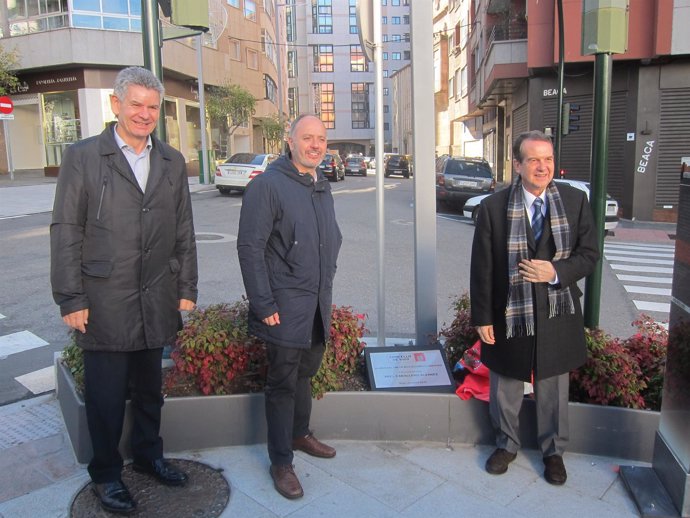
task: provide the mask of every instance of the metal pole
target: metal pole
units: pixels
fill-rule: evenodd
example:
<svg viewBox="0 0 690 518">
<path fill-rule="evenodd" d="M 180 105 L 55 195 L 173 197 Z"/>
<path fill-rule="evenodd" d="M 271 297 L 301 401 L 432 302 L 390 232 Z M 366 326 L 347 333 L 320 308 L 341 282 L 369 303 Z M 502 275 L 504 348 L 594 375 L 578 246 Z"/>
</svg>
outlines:
<svg viewBox="0 0 690 518">
<path fill-rule="evenodd" d="M 144 67 L 152 71 L 155 76 L 162 82 L 163 81 L 160 32 L 157 0 L 142 0 L 142 39 L 144 56 Z M 159 123 L 156 128 L 155 133 L 160 140 L 165 141 L 166 135 L 164 105 L 163 99 L 161 99 L 161 107 Z"/>
<path fill-rule="evenodd" d="M 8 168 L 10 175 L 10 180 L 13 181 L 15 179 L 13 162 L 11 150 L 11 142 L 10 138 L 9 125 L 7 120 L 3 120 L 3 128 L 5 139 L 7 160 L 8 162 Z"/>
<path fill-rule="evenodd" d="M 599 249 L 603 251 L 605 232 L 604 227 L 607 177 L 608 173 L 608 144 L 612 65 L 612 56 L 608 53 L 600 53 L 595 55 L 593 128 L 590 193 L 590 204 L 592 208 Z M 599 324 L 601 286 L 602 274 L 602 258 L 596 263 L 594 272 L 586 279 L 586 283 L 584 315 L 585 326 L 589 328 L 596 328 Z"/>
<path fill-rule="evenodd" d="M 205 97 L 203 73 L 203 34 L 199 33 L 196 38 L 197 48 L 198 82 L 198 90 L 200 117 L 201 135 L 201 165 L 203 169 L 202 179 L 204 184 L 210 184 L 208 157 L 208 147 L 206 130 L 207 124 L 205 109 Z"/>
<path fill-rule="evenodd" d="M 377 257 L 378 274 L 377 311 L 378 321 L 377 346 L 385 346 L 385 243 L 384 194 L 384 166 L 383 162 L 384 150 L 384 143 L 383 90 L 382 33 L 382 16 L 381 1 L 373 0 L 373 24 L 375 75 L 375 106 L 376 172 L 376 195 L 378 252 Z"/>
<path fill-rule="evenodd" d="M 563 9 L 562 0 L 556 0 L 558 15 L 558 20 L 559 56 L 558 79 L 558 97 L 556 133 L 554 146 L 555 156 L 555 174 L 560 176 L 560 160 L 561 152 L 563 117 L 563 99 L 564 77 L 564 32 Z"/>
<path fill-rule="evenodd" d="M 276 55 L 278 100 L 278 112 L 279 120 L 282 125 L 283 119 L 283 92 L 282 69 L 282 61 L 281 56 L 283 49 L 280 39 L 280 17 L 278 7 L 282 8 L 287 6 L 290 4 L 280 4 L 275 1 L 274 8 L 274 19 L 275 27 L 274 25 Z"/>
<path fill-rule="evenodd" d="M 434 77 L 433 60 L 428 58 L 433 54 L 433 15 L 431 2 L 411 2 L 412 69 L 413 129 L 414 189 L 415 305 L 416 345 L 426 345 L 437 335 L 436 225 L 435 194 L 435 171 L 434 162 L 435 134 L 427 128 L 434 128 L 434 83 L 428 79 Z"/>
</svg>

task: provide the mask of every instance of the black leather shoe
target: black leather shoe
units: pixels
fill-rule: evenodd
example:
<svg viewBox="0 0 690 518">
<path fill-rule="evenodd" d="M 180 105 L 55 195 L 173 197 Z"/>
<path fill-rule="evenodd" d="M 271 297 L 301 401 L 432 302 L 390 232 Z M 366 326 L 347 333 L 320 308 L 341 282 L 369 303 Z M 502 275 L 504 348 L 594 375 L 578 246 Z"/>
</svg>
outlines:
<svg viewBox="0 0 690 518">
<path fill-rule="evenodd" d="M 162 458 L 150 462 L 142 463 L 134 462 L 133 467 L 134 471 L 151 475 L 164 485 L 173 486 L 181 486 L 185 484 L 188 478 L 185 473 L 174 468 L 166 461 Z"/>
<path fill-rule="evenodd" d="M 544 464 L 545 465 L 544 476 L 547 482 L 554 485 L 563 485 L 567 479 L 567 473 L 561 455 L 552 455 L 543 458 Z"/>
<path fill-rule="evenodd" d="M 94 483 L 92 487 L 94 492 L 98 498 L 103 509 L 109 512 L 121 514 L 130 514 L 136 510 L 136 502 L 134 501 L 127 488 L 121 480 L 98 484 Z"/>
<path fill-rule="evenodd" d="M 491 474 L 497 475 L 504 474 L 507 470 L 510 463 L 516 458 L 517 454 L 508 452 L 508 451 L 502 448 L 497 448 L 487 460 L 485 466 L 486 471 Z"/>
</svg>

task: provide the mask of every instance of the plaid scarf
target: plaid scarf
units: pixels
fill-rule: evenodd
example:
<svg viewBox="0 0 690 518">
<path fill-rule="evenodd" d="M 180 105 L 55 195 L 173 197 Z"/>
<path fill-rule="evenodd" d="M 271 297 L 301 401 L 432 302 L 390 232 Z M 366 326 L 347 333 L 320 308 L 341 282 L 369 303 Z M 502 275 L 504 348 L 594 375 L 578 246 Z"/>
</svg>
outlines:
<svg viewBox="0 0 690 518">
<path fill-rule="evenodd" d="M 511 189 L 507 213 L 507 220 L 509 228 L 508 245 L 509 285 L 508 301 L 506 309 L 506 338 L 521 336 L 535 336 L 535 322 L 532 283 L 523 279 L 519 272 L 519 264 L 522 260 L 529 259 L 527 240 L 527 217 L 525 209 L 521 178 L 519 174 Z M 546 189 L 546 198 L 549 218 L 556 248 L 552 263 L 570 257 L 570 237 L 568 223 L 562 201 L 553 180 Z M 574 306 L 569 287 L 558 288 L 548 283 L 549 318 L 564 314 L 574 314 Z"/>
</svg>

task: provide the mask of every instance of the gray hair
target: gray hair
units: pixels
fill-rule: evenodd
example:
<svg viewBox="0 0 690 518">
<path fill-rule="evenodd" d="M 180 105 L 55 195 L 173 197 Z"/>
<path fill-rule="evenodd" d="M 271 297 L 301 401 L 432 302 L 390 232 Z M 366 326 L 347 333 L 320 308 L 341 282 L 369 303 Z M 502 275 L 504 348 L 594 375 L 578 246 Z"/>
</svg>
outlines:
<svg viewBox="0 0 690 518">
<path fill-rule="evenodd" d="M 113 90 L 116 97 L 122 101 L 125 99 L 129 86 L 134 85 L 141 86 L 148 89 L 156 90 L 159 94 L 162 103 L 164 92 L 164 87 L 160 80 L 149 70 L 141 67 L 134 66 L 125 68 L 119 72 L 116 78 Z"/>
<path fill-rule="evenodd" d="M 542 141 L 547 142 L 553 145 L 552 139 L 549 136 L 542 132 L 537 130 L 533 130 L 531 131 L 522 133 L 518 135 L 514 142 L 513 147 L 513 159 L 519 161 L 517 162 L 522 163 L 523 159 L 522 146 L 523 142 L 527 140 L 538 141 Z"/>
</svg>

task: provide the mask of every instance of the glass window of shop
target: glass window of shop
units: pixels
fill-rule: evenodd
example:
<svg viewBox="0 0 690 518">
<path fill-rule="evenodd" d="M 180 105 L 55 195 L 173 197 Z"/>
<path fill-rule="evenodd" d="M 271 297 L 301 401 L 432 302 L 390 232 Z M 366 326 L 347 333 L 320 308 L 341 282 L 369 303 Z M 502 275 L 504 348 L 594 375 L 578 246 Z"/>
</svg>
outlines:
<svg viewBox="0 0 690 518">
<path fill-rule="evenodd" d="M 76 27 L 137 32 L 141 30 L 141 0 L 73 0 L 72 26 Z"/>
<path fill-rule="evenodd" d="M 198 106 L 191 105 L 187 104 L 185 107 L 186 116 L 187 142 L 187 154 L 189 160 L 198 160 L 198 153 L 201 149 L 201 138 L 200 115 L 200 111 Z M 184 154 L 184 150 L 180 149 L 183 152 Z"/>
<path fill-rule="evenodd" d="M 164 101 L 165 123 L 167 139 L 168 144 L 169 144 L 176 149 L 180 150 L 180 130 L 178 120 L 177 104 L 175 100 L 169 99 L 165 99 Z"/>
<path fill-rule="evenodd" d="M 77 96 L 76 90 L 50 94 L 41 95 L 41 104 L 43 115 L 43 127 L 47 166 L 60 166 L 64 151 L 67 147 L 81 139 L 81 130 Z"/>
<path fill-rule="evenodd" d="M 68 13 L 68 0 L 0 0 L 5 2 L 7 10 L 7 19 L 0 27 L 1 37 L 17 36 L 30 33 L 41 32 L 69 26 Z"/>
</svg>

